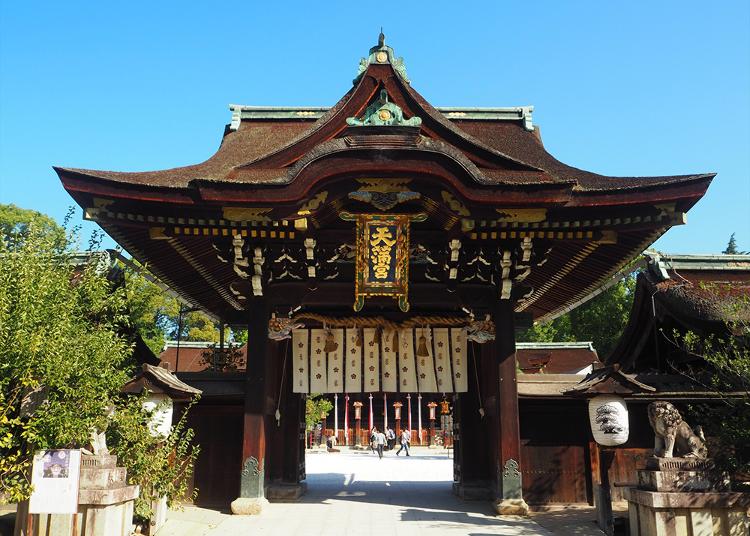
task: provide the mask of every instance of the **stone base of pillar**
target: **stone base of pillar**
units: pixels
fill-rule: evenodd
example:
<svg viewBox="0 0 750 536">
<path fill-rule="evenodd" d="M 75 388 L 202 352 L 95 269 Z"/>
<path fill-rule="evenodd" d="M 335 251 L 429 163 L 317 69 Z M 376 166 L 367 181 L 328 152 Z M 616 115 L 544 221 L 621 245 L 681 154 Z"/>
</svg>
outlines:
<svg viewBox="0 0 750 536">
<path fill-rule="evenodd" d="M 491 500 L 493 495 L 491 486 L 489 482 L 485 482 L 477 481 L 478 482 L 463 483 L 453 482 L 453 493 L 463 500 Z"/>
<path fill-rule="evenodd" d="M 166 496 L 163 496 L 159 501 L 152 501 L 151 505 L 153 512 L 149 522 L 149 533 L 154 534 L 166 523 L 168 511 L 167 500 Z"/>
<path fill-rule="evenodd" d="M 268 506 L 268 500 L 264 498 L 245 498 L 241 497 L 234 500 L 230 505 L 232 513 L 236 515 L 259 515 L 267 504 Z"/>
<path fill-rule="evenodd" d="M 269 502 L 296 502 L 307 492 L 307 482 L 293 483 L 276 482 L 269 485 L 266 489 L 266 497 Z"/>
<path fill-rule="evenodd" d="M 522 499 L 496 499 L 494 506 L 498 515 L 528 516 L 529 512 L 529 505 Z"/>
</svg>

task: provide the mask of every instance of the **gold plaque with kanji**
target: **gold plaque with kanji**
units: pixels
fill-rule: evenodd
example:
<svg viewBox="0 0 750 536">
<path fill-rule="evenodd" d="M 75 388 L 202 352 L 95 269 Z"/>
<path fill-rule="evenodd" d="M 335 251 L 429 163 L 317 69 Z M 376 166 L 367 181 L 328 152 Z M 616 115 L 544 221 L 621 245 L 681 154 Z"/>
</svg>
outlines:
<svg viewBox="0 0 750 536">
<path fill-rule="evenodd" d="M 376 296 L 390 296 L 398 300 L 399 308 L 404 312 L 409 310 L 408 295 L 409 229 L 410 215 L 388 215 L 365 214 L 356 216 L 357 230 L 357 242 L 355 292 L 354 310 L 359 311 L 363 308 L 365 297 Z"/>
</svg>

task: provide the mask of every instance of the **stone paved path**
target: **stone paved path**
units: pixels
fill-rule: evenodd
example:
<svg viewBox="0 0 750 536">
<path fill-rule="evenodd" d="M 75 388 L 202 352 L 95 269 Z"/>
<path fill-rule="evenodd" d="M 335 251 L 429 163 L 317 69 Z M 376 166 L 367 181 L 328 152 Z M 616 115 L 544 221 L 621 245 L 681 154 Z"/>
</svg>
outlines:
<svg viewBox="0 0 750 536">
<path fill-rule="evenodd" d="M 397 536 L 436 535 L 487 536 L 491 535 L 548 536 L 552 534 L 533 521 L 522 518 L 499 518 L 494 516 L 488 502 L 462 502 L 451 493 L 452 461 L 448 456 L 424 449 L 414 449 L 414 455 L 408 458 L 388 452 L 381 461 L 376 455 L 343 450 L 340 454 L 314 453 L 307 456 L 307 494 L 297 503 L 277 503 L 268 505 L 260 516 L 233 516 L 199 508 L 187 508 L 183 511 L 170 512 L 169 520 L 157 536 L 240 536 L 246 534 L 316 536 Z"/>
</svg>

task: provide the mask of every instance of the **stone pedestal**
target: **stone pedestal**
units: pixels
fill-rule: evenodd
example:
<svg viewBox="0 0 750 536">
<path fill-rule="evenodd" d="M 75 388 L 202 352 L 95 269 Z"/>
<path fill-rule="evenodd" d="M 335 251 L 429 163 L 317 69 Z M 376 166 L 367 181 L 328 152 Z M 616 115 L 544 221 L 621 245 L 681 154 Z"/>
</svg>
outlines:
<svg viewBox="0 0 750 536">
<path fill-rule="evenodd" d="M 528 516 L 530 511 L 527 503 L 522 499 L 497 499 L 494 504 L 495 511 L 499 515 L 505 516 L 509 515 L 520 516 Z"/>
<path fill-rule="evenodd" d="M 77 516 L 77 535 L 82 536 L 129 536 L 133 528 L 133 516 L 134 500 L 139 496 L 139 487 L 126 485 L 126 469 L 116 466 L 117 456 L 100 456 L 82 455 L 81 462 L 78 515 Z M 26 524 L 28 503 L 23 503 L 18 506 L 15 536 L 71 536 L 73 516 L 58 514 L 43 514 L 35 515 L 33 521 L 33 530 L 27 535 Z"/>
<path fill-rule="evenodd" d="M 230 505 L 232 513 L 236 515 L 259 515 L 267 504 L 268 506 L 268 500 L 262 497 L 256 498 L 249 498 L 241 497 L 234 500 Z"/>
<path fill-rule="evenodd" d="M 153 512 L 149 521 L 149 534 L 155 534 L 166 522 L 168 510 L 167 498 L 164 495 L 159 501 L 152 501 L 151 506 Z"/>
<path fill-rule="evenodd" d="M 269 502 L 297 502 L 303 494 L 307 491 L 307 482 L 294 483 L 275 482 L 266 487 L 266 497 Z"/>
<path fill-rule="evenodd" d="M 647 461 L 646 470 L 638 470 L 638 488 L 627 488 L 625 495 L 629 505 L 630 536 L 724 536 L 747 535 L 750 528 L 748 513 L 750 506 L 750 494 L 745 494 L 725 491 L 728 483 L 724 477 L 715 475 L 712 471 L 713 466 L 710 460 L 700 460 L 685 458 L 652 458 Z"/>
<path fill-rule="evenodd" d="M 453 493 L 463 500 L 477 501 L 484 500 L 493 500 L 493 495 L 492 484 L 488 481 L 471 481 L 467 482 L 453 482 Z"/>
<path fill-rule="evenodd" d="M 139 487 L 126 485 L 126 469 L 116 466 L 117 460 L 116 456 L 83 456 L 81 461 L 81 480 L 79 496 L 79 533 L 83 536 L 127 536 L 132 532 L 134 500 L 138 497 Z"/>
</svg>

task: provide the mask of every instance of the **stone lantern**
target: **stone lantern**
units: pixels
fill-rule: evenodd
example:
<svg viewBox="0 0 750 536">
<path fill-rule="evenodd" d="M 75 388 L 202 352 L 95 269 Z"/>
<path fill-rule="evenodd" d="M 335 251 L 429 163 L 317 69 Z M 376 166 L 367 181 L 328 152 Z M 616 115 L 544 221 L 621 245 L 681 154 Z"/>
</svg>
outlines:
<svg viewBox="0 0 750 536">
<path fill-rule="evenodd" d="M 153 414 L 149 423 L 149 430 L 154 437 L 166 439 L 171 431 L 174 402 L 187 402 L 202 392 L 181 381 L 167 368 L 165 363 L 158 367 L 144 363 L 140 372 L 122 387 L 121 393 L 139 395 L 145 392 L 147 396 L 142 406 Z M 155 501 L 152 506 L 154 512 L 150 521 L 150 532 L 154 533 L 165 523 L 167 510 L 166 496 L 159 501 Z"/>
<path fill-rule="evenodd" d="M 196 389 L 181 381 L 171 372 L 163 366 L 159 367 L 143 363 L 141 372 L 129 381 L 122 387 L 121 392 L 127 394 L 139 394 L 146 393 L 146 399 L 143 404 L 143 408 L 153 413 L 149 425 L 152 436 L 165 438 L 169 435 L 171 428 L 174 402 L 185 402 L 200 394 L 200 390 Z"/>
<path fill-rule="evenodd" d="M 354 408 L 355 418 L 355 447 L 361 447 L 361 409 L 363 405 L 361 401 L 355 401 L 353 404 Z"/>
<path fill-rule="evenodd" d="M 401 431 L 401 411 L 404 404 L 399 401 L 393 403 L 394 410 L 395 414 L 396 428 L 396 432 L 397 437 L 400 437 Z"/>
<path fill-rule="evenodd" d="M 427 404 L 427 406 L 429 409 L 429 419 L 430 423 L 428 443 L 428 447 L 434 447 L 435 433 L 435 429 L 436 409 L 438 404 L 432 401 Z"/>
</svg>

